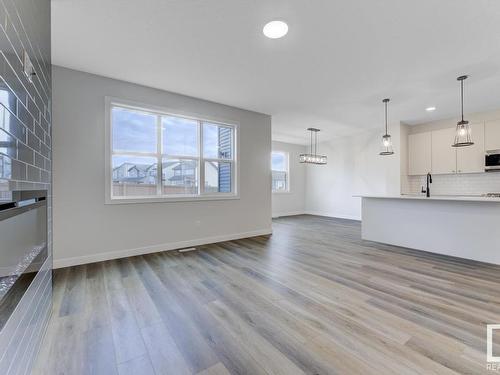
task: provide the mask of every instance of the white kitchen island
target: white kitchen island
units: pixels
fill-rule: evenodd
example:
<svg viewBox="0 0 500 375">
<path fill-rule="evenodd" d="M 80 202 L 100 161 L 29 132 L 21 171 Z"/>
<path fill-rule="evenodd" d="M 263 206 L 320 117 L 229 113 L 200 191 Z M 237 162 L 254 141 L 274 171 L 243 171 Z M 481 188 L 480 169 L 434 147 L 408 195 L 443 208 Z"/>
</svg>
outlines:
<svg viewBox="0 0 500 375">
<path fill-rule="evenodd" d="M 402 196 L 362 196 L 362 239 L 367 240 L 468 259 L 496 264 L 500 264 L 500 198 L 495 198 L 448 196 L 436 196 L 428 198 L 424 196 L 400 195 Z"/>
</svg>

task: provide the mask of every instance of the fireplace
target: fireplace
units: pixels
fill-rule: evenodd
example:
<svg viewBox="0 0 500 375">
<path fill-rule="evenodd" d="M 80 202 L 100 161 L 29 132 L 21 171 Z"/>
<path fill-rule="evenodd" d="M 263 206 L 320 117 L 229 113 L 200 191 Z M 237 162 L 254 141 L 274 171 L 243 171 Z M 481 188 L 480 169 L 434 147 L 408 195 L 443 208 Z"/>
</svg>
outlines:
<svg viewBox="0 0 500 375">
<path fill-rule="evenodd" d="M 0 329 L 1 331 L 45 261 L 48 257 L 47 236 L 47 210 L 46 191 L 15 191 L 10 194 L 10 199 L 0 201 Z"/>
</svg>

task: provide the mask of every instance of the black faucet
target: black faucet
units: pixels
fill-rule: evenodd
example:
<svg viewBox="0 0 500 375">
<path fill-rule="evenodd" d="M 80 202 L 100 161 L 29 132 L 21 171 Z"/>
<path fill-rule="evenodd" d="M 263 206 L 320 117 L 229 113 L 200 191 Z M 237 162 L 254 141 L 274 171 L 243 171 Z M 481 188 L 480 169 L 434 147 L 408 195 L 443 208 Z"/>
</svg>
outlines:
<svg viewBox="0 0 500 375">
<path fill-rule="evenodd" d="M 429 173 L 428 172 L 426 179 L 426 197 L 430 198 L 430 185 L 432 182 L 432 175 Z"/>
</svg>

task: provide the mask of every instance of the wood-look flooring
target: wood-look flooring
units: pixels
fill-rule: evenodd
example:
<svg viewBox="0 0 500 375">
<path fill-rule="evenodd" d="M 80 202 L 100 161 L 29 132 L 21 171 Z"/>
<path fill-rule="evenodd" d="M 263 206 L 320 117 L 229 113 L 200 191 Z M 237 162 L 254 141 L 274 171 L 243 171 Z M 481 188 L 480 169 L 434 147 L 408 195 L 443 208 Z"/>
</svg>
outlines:
<svg viewBox="0 0 500 375">
<path fill-rule="evenodd" d="M 222 375 L 227 374 L 470 374 L 493 373 L 486 370 L 486 323 L 500 323 L 500 267 L 363 241 L 359 222 L 310 216 L 298 216 L 274 220 L 274 235 L 203 246 L 197 251 L 188 253 L 166 252 L 57 270 L 55 274 L 53 312 L 34 374 L 60 375 L 97 374 L 176 374 Z"/>
</svg>

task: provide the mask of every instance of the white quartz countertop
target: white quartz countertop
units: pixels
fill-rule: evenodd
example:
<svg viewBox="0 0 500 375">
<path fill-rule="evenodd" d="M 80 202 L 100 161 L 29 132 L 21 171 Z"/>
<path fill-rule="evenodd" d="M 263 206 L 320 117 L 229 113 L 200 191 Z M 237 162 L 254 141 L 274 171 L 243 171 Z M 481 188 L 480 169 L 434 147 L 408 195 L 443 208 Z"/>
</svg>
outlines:
<svg viewBox="0 0 500 375">
<path fill-rule="evenodd" d="M 500 203 L 500 198 L 494 198 L 478 196 L 468 196 L 446 195 L 435 195 L 428 198 L 424 195 L 358 195 L 355 197 L 368 198 L 391 199 L 416 200 L 429 200 L 444 201 L 442 200 L 451 201 L 459 201 L 482 202 L 487 202 Z"/>
</svg>

